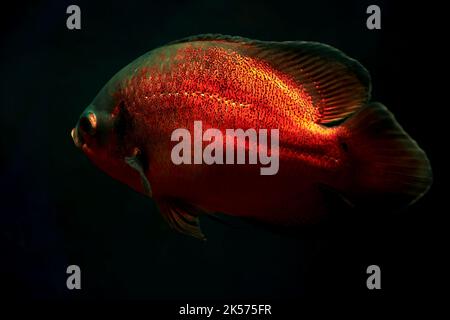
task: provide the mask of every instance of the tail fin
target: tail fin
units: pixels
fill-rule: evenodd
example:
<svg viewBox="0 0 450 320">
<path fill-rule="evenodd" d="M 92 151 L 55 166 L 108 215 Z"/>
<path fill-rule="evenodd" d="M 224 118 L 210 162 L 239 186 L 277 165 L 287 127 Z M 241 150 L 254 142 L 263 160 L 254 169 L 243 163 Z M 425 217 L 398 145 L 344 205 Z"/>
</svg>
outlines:
<svg viewBox="0 0 450 320">
<path fill-rule="evenodd" d="M 351 173 L 346 194 L 349 200 L 357 205 L 361 203 L 370 203 L 372 207 L 382 207 L 391 206 L 399 208 L 413 203 L 426 193 L 432 182 L 432 173 L 429 161 L 425 153 L 409 135 L 405 132 L 385 106 L 379 103 L 370 103 L 346 121 L 343 125 L 348 133 L 348 137 L 341 147 L 348 152 L 352 164 Z"/>
</svg>

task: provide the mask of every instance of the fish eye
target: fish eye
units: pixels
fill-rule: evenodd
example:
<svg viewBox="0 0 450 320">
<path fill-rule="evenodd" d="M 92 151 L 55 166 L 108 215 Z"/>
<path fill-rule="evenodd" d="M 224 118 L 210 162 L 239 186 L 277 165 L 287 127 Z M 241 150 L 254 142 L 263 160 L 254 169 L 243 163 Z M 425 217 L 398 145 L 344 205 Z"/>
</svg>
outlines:
<svg viewBox="0 0 450 320">
<path fill-rule="evenodd" d="M 97 127 L 97 119 L 94 113 L 90 112 L 87 113 L 80 118 L 79 125 L 80 129 L 84 132 L 89 134 L 90 135 L 94 135 L 96 131 Z"/>
</svg>

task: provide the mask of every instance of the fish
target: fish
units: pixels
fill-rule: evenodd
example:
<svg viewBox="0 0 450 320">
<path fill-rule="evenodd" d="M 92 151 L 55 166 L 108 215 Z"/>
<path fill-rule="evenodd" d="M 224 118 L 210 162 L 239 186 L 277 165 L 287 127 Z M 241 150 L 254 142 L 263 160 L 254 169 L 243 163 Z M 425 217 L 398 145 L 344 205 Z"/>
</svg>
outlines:
<svg viewBox="0 0 450 320">
<path fill-rule="evenodd" d="M 398 123 L 392 113 L 382 103 L 371 101 L 371 80 L 369 72 L 359 62 L 333 47 L 319 42 L 297 41 L 262 41 L 236 36 L 206 34 L 181 39 L 152 50 L 133 61 L 111 78 L 82 113 L 71 133 L 75 145 L 99 168 L 110 176 L 155 201 L 161 214 L 172 228 L 184 234 L 200 239 L 206 239 L 200 225 L 200 216 L 221 213 L 230 216 L 248 218 L 275 226 L 297 226 L 320 221 L 332 209 L 327 204 L 325 193 L 331 191 L 353 206 L 395 210 L 407 207 L 423 196 L 432 185 L 432 169 L 426 154 Z M 172 138 L 173 132 L 181 127 L 194 132 L 194 122 L 202 121 L 203 129 L 217 129 L 226 137 L 227 129 L 240 128 L 244 130 L 278 129 L 279 140 L 276 155 L 280 161 L 277 174 L 261 175 L 259 166 L 249 163 L 239 164 L 173 163 L 171 153 L 176 143 Z M 246 151 L 264 146 L 245 142 Z"/>
</svg>

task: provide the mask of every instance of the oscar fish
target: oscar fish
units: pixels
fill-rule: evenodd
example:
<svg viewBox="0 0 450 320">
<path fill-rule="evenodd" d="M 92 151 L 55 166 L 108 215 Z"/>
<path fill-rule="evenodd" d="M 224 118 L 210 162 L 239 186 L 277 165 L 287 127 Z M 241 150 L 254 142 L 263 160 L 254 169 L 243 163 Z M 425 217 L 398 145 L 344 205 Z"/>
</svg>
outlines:
<svg viewBox="0 0 450 320">
<path fill-rule="evenodd" d="M 144 54 L 118 72 L 102 89 L 81 115 L 71 133 L 74 142 L 95 165 L 112 177 L 156 201 L 161 214 L 173 229 L 201 239 L 205 238 L 199 223 L 199 216 L 216 212 L 251 219 L 279 226 L 295 226 L 316 221 L 330 210 L 324 195 L 330 189 L 352 205 L 393 209 L 408 206 L 425 194 L 432 182 L 432 171 L 426 154 L 397 122 L 393 115 L 383 104 L 371 101 L 371 80 L 368 71 L 358 62 L 337 49 L 321 43 L 300 41 L 272 42 L 253 40 L 241 37 L 207 34 L 175 41 Z M 279 134 L 278 160 L 280 169 L 274 175 L 260 175 L 260 166 L 252 164 L 175 164 L 171 159 L 171 153 L 176 141 L 171 140 L 174 130 L 184 128 L 193 132 L 195 121 L 202 121 L 203 129 L 214 128 L 226 135 L 226 129 L 277 129 Z M 246 141 L 245 148 L 256 148 Z"/>
</svg>

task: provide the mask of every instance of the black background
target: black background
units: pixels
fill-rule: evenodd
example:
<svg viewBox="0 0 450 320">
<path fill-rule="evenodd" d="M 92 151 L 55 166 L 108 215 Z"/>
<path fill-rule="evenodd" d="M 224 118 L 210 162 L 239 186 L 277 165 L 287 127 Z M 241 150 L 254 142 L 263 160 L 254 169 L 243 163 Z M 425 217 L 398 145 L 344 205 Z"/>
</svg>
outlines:
<svg viewBox="0 0 450 320">
<path fill-rule="evenodd" d="M 2 9 L 0 156 L 1 183 L 0 246 L 1 293 L 7 298 L 21 300 L 36 298 L 79 299 L 141 299 L 186 301 L 194 299 L 273 301 L 300 300 L 306 297 L 369 299 L 382 296 L 396 299 L 430 294 L 441 275 L 437 254 L 440 234 L 436 230 L 447 208 L 438 206 L 445 158 L 437 155 L 446 146 L 445 124 L 446 92 L 439 87 L 443 64 L 440 8 L 414 4 L 396 5 L 382 1 L 298 1 L 291 3 L 279 1 L 232 1 L 99 2 L 87 1 L 37 1 L 27 5 L 23 4 Z M 223 33 L 264 40 L 315 40 L 335 46 L 361 62 L 372 74 L 373 100 L 381 101 L 395 114 L 398 121 L 428 154 L 434 170 L 434 183 L 429 193 L 407 211 L 397 214 L 386 212 L 360 212 L 339 207 L 320 225 L 302 228 L 297 234 L 285 234 L 238 222 L 234 228 L 205 218 L 201 222 L 209 240 L 205 243 L 174 233 L 164 225 L 154 203 L 112 179 L 93 166 L 73 144 L 69 133 L 80 114 L 104 84 L 121 68 L 146 51 L 176 39 L 200 33 Z M 82 272 L 82 291 L 69 291 L 66 287 L 66 267 L 71 264 L 80 265 Z M 369 291 L 366 287 L 366 267 L 372 264 L 380 265 L 382 273 L 382 291 Z M 82 29 L 70 31 L 66 27 L 66 8 L 70 3 L 81 6 Z M 366 7 L 371 4 L 380 5 L 382 14 L 382 30 L 366 29 Z"/>
</svg>

